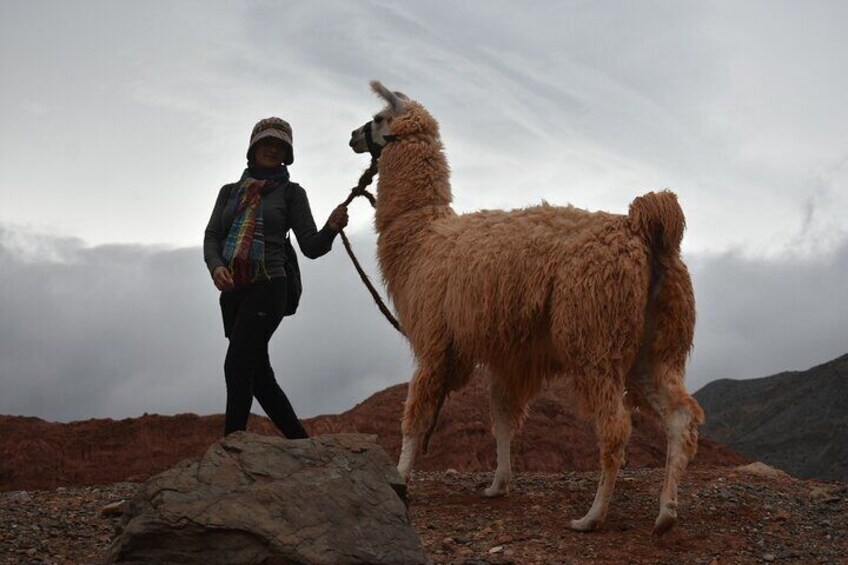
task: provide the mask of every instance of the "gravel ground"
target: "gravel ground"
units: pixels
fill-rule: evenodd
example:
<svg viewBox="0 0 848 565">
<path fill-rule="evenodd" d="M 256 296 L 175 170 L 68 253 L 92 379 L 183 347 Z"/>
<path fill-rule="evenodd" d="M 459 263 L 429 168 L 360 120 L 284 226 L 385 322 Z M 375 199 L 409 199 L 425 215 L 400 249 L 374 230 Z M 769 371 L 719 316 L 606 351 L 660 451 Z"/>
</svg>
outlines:
<svg viewBox="0 0 848 565">
<path fill-rule="evenodd" d="M 484 500 L 479 493 L 491 477 L 487 474 L 444 472 L 415 473 L 410 486 L 410 514 L 434 563 L 478 564 L 537 563 L 729 564 L 762 563 L 848 563 L 848 488 L 847 484 L 794 480 L 760 467 L 751 472 L 722 468 L 691 470 L 680 489 L 680 525 L 659 540 L 650 534 L 663 472 L 656 469 L 627 469 L 621 475 L 608 519 L 598 532 L 580 535 L 567 529 L 568 520 L 583 514 L 592 502 L 597 478 L 596 473 L 519 474 L 508 497 Z M 138 486 L 129 482 L 111 485 L 0 493 L 0 564 L 96 564 L 112 540 L 117 517 L 103 514 L 103 507 L 131 497 Z"/>
<path fill-rule="evenodd" d="M 722 564 L 778 562 L 807 563 L 848 563 L 848 484 L 802 481 L 724 469 L 691 470 L 680 490 L 680 525 L 659 540 L 651 535 L 663 472 L 655 469 L 625 469 L 618 483 L 606 523 L 596 532 L 584 535 L 567 529 L 568 520 L 579 517 L 590 507 L 596 486 L 595 473 L 523 474 L 516 477 L 510 496 L 495 500 L 481 499 L 478 492 L 489 483 L 487 475 L 458 473 L 417 475 L 411 489 L 413 521 L 435 563 L 645 563 L 680 564 L 685 563 Z"/>
<path fill-rule="evenodd" d="M 131 483 L 117 483 L 111 485 L 88 487 L 60 488 L 50 491 L 23 491 L 0 493 L 0 564 L 87 564 L 98 563 L 102 554 L 111 542 L 118 516 L 102 516 L 102 509 L 109 504 L 130 498 L 135 494 L 138 485 Z"/>
</svg>

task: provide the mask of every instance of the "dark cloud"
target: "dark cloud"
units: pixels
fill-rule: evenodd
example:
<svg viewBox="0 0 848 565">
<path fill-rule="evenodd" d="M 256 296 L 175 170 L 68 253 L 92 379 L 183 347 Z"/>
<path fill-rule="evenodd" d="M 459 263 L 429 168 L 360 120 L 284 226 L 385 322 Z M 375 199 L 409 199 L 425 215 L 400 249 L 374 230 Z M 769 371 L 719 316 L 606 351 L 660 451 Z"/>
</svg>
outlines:
<svg viewBox="0 0 848 565">
<path fill-rule="evenodd" d="M 832 253 L 815 257 L 791 256 L 769 259 L 751 259 L 734 252 L 708 257 L 692 258 L 690 265 L 696 292 L 698 315 L 694 352 L 689 370 L 690 388 L 697 389 L 715 378 L 749 378 L 765 376 L 786 370 L 802 370 L 848 352 L 848 293 L 844 291 L 848 277 L 848 240 L 843 240 Z"/>
<path fill-rule="evenodd" d="M 0 228 L 0 258 L 5 274 L 0 295 L 0 413 L 32 415 L 54 420 L 136 416 L 144 413 L 221 412 L 225 396 L 222 366 L 226 346 L 217 305 L 217 292 L 210 282 L 198 248 L 170 250 L 150 247 L 117 245 L 86 248 L 76 239 L 11 237 L 14 232 Z M 284 321 L 272 342 L 272 361 L 282 384 L 302 416 L 341 411 L 380 389 L 410 377 L 409 348 L 380 316 L 337 243 L 332 254 L 318 261 L 302 260 L 305 293 L 299 315 Z M 376 273 L 371 251 L 375 245 L 366 238 L 353 238 L 365 267 Z M 26 250 L 10 242 L 37 238 L 38 243 Z"/>
<path fill-rule="evenodd" d="M 56 421 L 96 417 L 132 417 L 143 413 L 222 412 L 225 394 L 222 365 L 226 345 L 217 308 L 217 294 L 209 280 L 198 248 L 176 249 L 116 245 L 87 248 L 77 239 L 39 236 L 0 226 L 0 262 L 5 266 L 0 291 L 0 413 L 32 415 Z M 758 377 L 784 370 L 803 369 L 848 352 L 848 299 L 843 289 L 848 276 L 848 241 L 833 253 L 817 258 L 750 259 L 736 253 L 688 257 L 699 304 L 695 349 L 689 371 L 689 386 L 693 391 L 712 379 Z M 272 341 L 272 360 L 282 385 L 303 417 L 346 410 L 376 391 L 409 378 L 413 367 L 407 344 L 380 315 L 337 240 L 333 253 L 317 261 L 301 260 L 305 286 L 302 307 L 295 317 L 285 320 Z M 366 269 L 376 277 L 373 235 L 353 236 L 353 246 Z"/>
</svg>

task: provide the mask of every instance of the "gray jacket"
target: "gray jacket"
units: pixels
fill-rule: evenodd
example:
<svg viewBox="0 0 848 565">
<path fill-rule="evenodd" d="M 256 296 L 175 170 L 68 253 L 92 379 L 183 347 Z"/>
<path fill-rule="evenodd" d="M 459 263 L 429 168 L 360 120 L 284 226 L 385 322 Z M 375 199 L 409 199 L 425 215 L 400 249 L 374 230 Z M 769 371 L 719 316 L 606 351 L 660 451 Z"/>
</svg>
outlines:
<svg viewBox="0 0 848 565">
<path fill-rule="evenodd" d="M 326 225 L 319 231 L 316 226 L 305 190 L 297 183 L 286 181 L 262 196 L 265 249 L 265 267 L 271 277 L 285 276 L 285 236 L 290 228 L 294 233 L 299 246 L 304 255 L 313 260 L 329 252 L 337 232 Z M 203 250 L 205 263 L 211 275 L 218 266 L 226 266 L 222 254 L 229 230 L 234 220 L 234 208 L 227 205 L 238 183 L 224 185 L 219 192 L 211 217 L 205 231 Z"/>
</svg>

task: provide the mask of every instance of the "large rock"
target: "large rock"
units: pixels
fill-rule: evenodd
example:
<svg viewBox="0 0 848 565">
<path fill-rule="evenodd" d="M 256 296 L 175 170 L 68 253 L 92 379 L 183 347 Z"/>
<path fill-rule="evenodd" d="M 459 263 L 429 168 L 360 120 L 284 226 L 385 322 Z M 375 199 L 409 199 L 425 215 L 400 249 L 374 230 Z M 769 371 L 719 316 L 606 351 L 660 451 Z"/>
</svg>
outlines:
<svg viewBox="0 0 848 565">
<path fill-rule="evenodd" d="M 327 435 L 305 440 L 292 440 L 241 432 L 232 434 L 211 446 L 202 458 L 186 461 L 148 480 L 131 503 L 107 557 L 107 563 L 143 564 L 156 563 L 250 564 L 327 563 L 423 563 L 427 561 L 419 537 L 410 524 L 403 497 L 404 486 L 391 460 L 371 435 L 358 434 Z"/>
</svg>

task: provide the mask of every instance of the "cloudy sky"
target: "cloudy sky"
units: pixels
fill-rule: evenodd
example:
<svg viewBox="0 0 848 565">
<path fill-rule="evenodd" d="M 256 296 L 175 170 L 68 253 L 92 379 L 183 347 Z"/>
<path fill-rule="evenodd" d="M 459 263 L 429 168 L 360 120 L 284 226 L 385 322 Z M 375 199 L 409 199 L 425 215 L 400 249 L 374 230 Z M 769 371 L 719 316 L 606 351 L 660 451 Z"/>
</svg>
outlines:
<svg viewBox="0 0 848 565">
<path fill-rule="evenodd" d="M 688 380 L 692 391 L 717 378 L 748 378 L 807 368 L 848 352 L 848 124 L 846 63 L 848 6 L 845 2 L 527 2 L 416 2 L 128 2 L 0 1 L 0 412 L 63 420 L 162 413 L 223 411 L 223 338 L 216 299 L 200 255 L 201 237 L 219 187 L 240 175 L 250 128 L 259 118 L 281 114 L 294 126 L 295 163 L 290 172 L 307 190 L 319 225 L 355 182 L 368 160 L 347 148 L 350 132 L 380 107 L 366 83 L 376 78 L 424 103 L 441 123 L 458 211 L 520 207 L 546 201 L 622 213 L 640 192 L 667 187 L 678 193 L 689 222 L 683 248 L 695 282 L 699 316 Z M 301 417 L 342 411 L 386 386 L 407 380 L 412 369 L 408 348 L 380 316 L 339 246 L 319 262 L 302 262 L 306 287 L 300 314 L 284 322 L 272 343 L 272 363 Z M 352 206 L 349 235 L 370 271 L 376 275 L 371 209 L 360 201 Z"/>
</svg>

